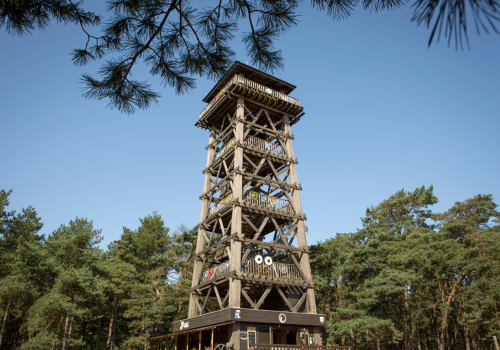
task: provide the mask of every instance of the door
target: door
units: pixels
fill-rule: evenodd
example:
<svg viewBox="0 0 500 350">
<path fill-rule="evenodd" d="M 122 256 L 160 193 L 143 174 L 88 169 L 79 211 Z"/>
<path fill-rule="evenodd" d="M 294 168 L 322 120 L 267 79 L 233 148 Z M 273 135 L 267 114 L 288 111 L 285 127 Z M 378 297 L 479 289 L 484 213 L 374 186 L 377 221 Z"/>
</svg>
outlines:
<svg viewBox="0 0 500 350">
<path fill-rule="evenodd" d="M 297 332 L 297 345 L 309 345 L 309 337 L 308 330 L 305 328 L 301 329 L 298 329 Z"/>
</svg>

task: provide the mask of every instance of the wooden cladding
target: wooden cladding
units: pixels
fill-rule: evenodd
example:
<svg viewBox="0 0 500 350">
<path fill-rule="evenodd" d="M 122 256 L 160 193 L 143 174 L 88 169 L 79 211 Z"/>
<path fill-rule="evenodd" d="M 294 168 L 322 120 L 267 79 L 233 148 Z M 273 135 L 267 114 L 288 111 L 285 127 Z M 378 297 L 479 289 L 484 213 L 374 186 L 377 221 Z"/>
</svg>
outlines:
<svg viewBox="0 0 500 350">
<path fill-rule="evenodd" d="M 278 99 L 282 101 L 290 103 L 297 106 L 300 106 L 300 100 L 292 97 L 250 80 L 240 76 L 236 74 L 219 92 L 212 100 L 202 111 L 199 118 L 201 119 L 216 103 L 227 95 L 230 88 L 237 85 L 241 85 L 256 91 L 264 95 L 267 95 L 272 98 Z"/>
</svg>

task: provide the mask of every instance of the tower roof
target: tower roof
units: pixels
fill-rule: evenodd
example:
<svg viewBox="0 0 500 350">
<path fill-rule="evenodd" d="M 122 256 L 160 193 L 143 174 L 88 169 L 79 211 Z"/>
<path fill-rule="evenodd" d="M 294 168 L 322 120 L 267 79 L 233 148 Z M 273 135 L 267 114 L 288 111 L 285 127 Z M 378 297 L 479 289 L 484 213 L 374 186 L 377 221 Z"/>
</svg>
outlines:
<svg viewBox="0 0 500 350">
<path fill-rule="evenodd" d="M 243 74 L 248 79 L 277 91 L 281 91 L 286 94 L 290 93 L 297 87 L 266 73 L 244 64 L 238 61 L 236 61 L 233 65 L 224 75 L 203 100 L 204 102 L 209 103 L 216 95 L 229 81 L 235 74 Z"/>
</svg>

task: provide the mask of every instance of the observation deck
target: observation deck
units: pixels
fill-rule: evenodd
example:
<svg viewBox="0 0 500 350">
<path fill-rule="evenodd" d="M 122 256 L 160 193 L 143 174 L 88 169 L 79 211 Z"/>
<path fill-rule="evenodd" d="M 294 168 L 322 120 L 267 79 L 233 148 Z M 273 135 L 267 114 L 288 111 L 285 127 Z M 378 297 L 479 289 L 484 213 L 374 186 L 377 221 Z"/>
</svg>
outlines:
<svg viewBox="0 0 500 350">
<path fill-rule="evenodd" d="M 296 88 L 294 86 L 264 73 L 255 74 L 256 70 L 237 61 L 221 80 L 203 100 L 209 104 L 201 111 L 198 122 L 194 125 L 208 130 L 212 123 L 218 125 L 227 113 L 232 116 L 236 110 L 236 106 L 233 102 L 239 98 L 245 99 L 246 103 L 252 105 L 259 107 L 265 107 L 268 111 L 272 120 L 277 121 L 284 114 L 290 115 L 292 125 L 300 120 L 303 109 L 299 99 L 287 95 Z"/>
</svg>

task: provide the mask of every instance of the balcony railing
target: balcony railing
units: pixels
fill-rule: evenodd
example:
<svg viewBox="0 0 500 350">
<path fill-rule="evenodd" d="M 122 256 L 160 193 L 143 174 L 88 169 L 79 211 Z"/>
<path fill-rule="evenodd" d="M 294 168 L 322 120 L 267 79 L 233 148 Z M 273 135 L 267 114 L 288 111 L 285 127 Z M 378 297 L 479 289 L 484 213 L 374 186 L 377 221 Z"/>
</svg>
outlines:
<svg viewBox="0 0 500 350">
<path fill-rule="evenodd" d="M 227 204 L 231 202 L 232 198 L 232 193 L 229 194 L 219 201 L 219 203 L 215 203 L 214 205 L 209 208 L 208 215 L 209 216 L 220 210 L 226 206 Z"/>
<path fill-rule="evenodd" d="M 353 350 L 356 348 L 353 346 L 347 346 L 325 345 L 297 345 L 265 344 L 251 344 L 249 348 L 253 348 L 255 350 Z"/>
<path fill-rule="evenodd" d="M 214 160 L 220 157 L 226 153 L 229 149 L 231 147 L 234 145 L 234 138 L 232 138 L 225 144 L 223 146 L 220 150 L 216 152 L 214 156 Z"/>
<path fill-rule="evenodd" d="M 208 269 L 204 271 L 200 282 L 201 283 L 205 282 L 212 279 L 216 278 L 224 273 L 229 271 L 230 267 L 230 265 L 229 260 L 218 265 Z"/>
<path fill-rule="evenodd" d="M 285 157 L 287 156 L 281 145 L 271 142 L 252 136 L 248 136 L 245 140 L 244 143 L 248 146 L 270 154 L 278 156 Z"/>
<path fill-rule="evenodd" d="M 263 275 L 270 277 L 293 279 L 298 280 L 302 280 L 298 267 L 292 264 L 274 263 L 270 266 L 265 266 L 262 264 L 257 264 L 254 259 L 248 259 L 241 267 L 241 271 L 246 273 Z M 220 276 L 229 271 L 230 267 L 229 260 L 205 270 L 202 275 L 200 283 L 215 279 Z"/>
<path fill-rule="evenodd" d="M 248 191 L 243 198 L 243 202 L 250 205 L 264 207 L 283 212 L 294 213 L 293 208 L 287 199 L 279 198 L 267 195 L 266 194 L 253 191 Z M 231 193 L 210 207 L 208 211 L 208 216 L 212 215 L 225 207 L 230 203 L 233 198 Z"/>
<path fill-rule="evenodd" d="M 251 205 L 264 207 L 284 212 L 295 213 L 291 205 L 288 200 L 267 195 L 266 194 L 253 191 L 248 191 L 244 197 L 244 202 Z"/>
<path fill-rule="evenodd" d="M 251 88 L 263 93 L 295 105 L 300 106 L 300 100 L 297 99 L 257 83 L 245 78 L 238 75 L 235 75 L 202 111 L 200 114 L 200 119 L 204 116 L 227 91 L 234 85 L 240 84 Z"/>
<path fill-rule="evenodd" d="M 264 264 L 257 264 L 254 259 L 250 259 L 243 263 L 242 268 L 242 272 L 254 274 L 263 275 L 270 277 L 284 278 L 301 280 L 302 278 L 296 265 L 290 264 L 278 263 L 274 263 L 270 266 L 264 266 Z"/>
</svg>

